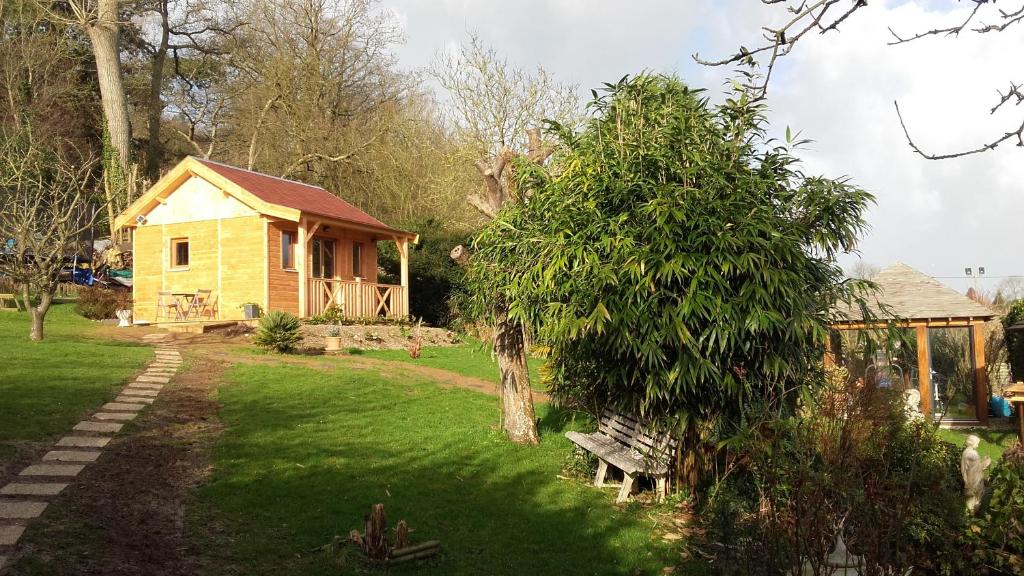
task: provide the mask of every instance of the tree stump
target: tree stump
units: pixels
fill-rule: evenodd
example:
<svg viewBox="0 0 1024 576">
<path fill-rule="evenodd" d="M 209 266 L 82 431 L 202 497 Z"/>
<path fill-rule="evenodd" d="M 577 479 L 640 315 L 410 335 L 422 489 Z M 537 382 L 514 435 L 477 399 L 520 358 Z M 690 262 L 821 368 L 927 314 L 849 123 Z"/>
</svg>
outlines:
<svg viewBox="0 0 1024 576">
<path fill-rule="evenodd" d="M 375 560 L 383 560 L 387 558 L 389 553 L 389 549 L 387 529 L 387 522 L 383 504 L 374 504 L 370 514 L 365 521 L 365 528 L 363 536 L 363 548 L 368 557 Z"/>
</svg>

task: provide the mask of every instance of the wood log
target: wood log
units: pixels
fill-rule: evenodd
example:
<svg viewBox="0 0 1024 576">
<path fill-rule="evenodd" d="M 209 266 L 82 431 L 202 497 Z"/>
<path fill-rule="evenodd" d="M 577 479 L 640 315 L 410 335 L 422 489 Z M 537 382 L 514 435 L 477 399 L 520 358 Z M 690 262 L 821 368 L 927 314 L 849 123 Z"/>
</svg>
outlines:
<svg viewBox="0 0 1024 576">
<path fill-rule="evenodd" d="M 364 550 L 369 558 L 377 560 L 382 560 L 388 557 L 389 549 L 386 517 L 383 504 L 374 504 L 370 514 L 367 518 L 365 524 L 364 537 Z"/>
<path fill-rule="evenodd" d="M 394 558 L 416 553 L 438 547 L 440 546 L 440 541 L 436 540 L 433 540 L 410 546 L 406 546 L 401 548 L 396 547 L 391 553 L 391 557 Z"/>
<path fill-rule="evenodd" d="M 468 249 L 464 246 L 460 244 L 451 250 L 450 255 L 451 259 L 459 266 L 464 266 L 468 263 L 470 256 Z"/>
<path fill-rule="evenodd" d="M 393 548 L 391 553 L 393 556 L 396 549 L 403 549 L 407 547 L 408 543 L 408 528 L 407 524 L 404 520 L 400 520 L 396 527 L 396 536 L 394 548 Z M 415 358 L 419 356 L 418 355 L 413 357 Z"/>
</svg>

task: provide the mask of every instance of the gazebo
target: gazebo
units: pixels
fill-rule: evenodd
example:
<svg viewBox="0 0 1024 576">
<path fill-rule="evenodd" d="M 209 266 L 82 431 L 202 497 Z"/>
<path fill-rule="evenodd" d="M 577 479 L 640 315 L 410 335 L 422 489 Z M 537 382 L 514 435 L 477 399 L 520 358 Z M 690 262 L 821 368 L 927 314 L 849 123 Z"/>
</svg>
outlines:
<svg viewBox="0 0 1024 576">
<path fill-rule="evenodd" d="M 985 323 L 996 316 L 992 310 L 944 285 L 931 277 L 901 263 L 882 270 L 873 280 L 880 290 L 874 300 L 869 300 L 868 308 L 873 318 L 867 321 L 859 308 L 850 306 L 840 306 L 840 316 L 844 319 L 832 325 L 836 331 L 879 330 L 895 326 L 913 331 L 916 351 L 916 385 L 921 397 L 921 409 L 924 414 L 942 419 L 943 426 L 988 425 L 988 382 L 985 357 Z M 935 371 L 933 349 L 933 342 L 939 331 L 947 329 L 966 329 L 966 340 L 972 378 L 964 384 L 973 388 L 973 408 L 969 406 L 971 393 L 961 403 L 970 413 L 958 413 L 951 417 L 939 411 L 937 404 L 943 401 L 945 390 L 940 391 L 941 379 L 948 376 Z M 840 348 L 834 338 L 829 344 L 826 363 L 836 363 Z M 907 376 L 903 384 L 913 386 L 912 380 Z"/>
</svg>

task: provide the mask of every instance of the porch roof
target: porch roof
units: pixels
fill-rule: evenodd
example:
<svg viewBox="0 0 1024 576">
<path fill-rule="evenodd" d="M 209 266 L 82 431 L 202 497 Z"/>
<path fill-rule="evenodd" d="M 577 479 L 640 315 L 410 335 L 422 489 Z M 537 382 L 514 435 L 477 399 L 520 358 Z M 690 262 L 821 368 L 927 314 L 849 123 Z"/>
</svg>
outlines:
<svg viewBox="0 0 1024 576">
<path fill-rule="evenodd" d="M 945 320 L 953 318 L 966 318 L 978 320 L 988 320 L 996 316 L 995 312 L 986 306 L 961 294 L 930 277 L 903 263 L 898 263 L 883 270 L 872 280 L 878 286 L 879 292 L 866 300 L 870 311 L 879 320 L 897 320 L 916 321 Z M 844 322 L 858 323 L 864 321 L 864 315 L 858 307 L 844 303 L 837 306 L 839 314 L 845 318 Z"/>
</svg>

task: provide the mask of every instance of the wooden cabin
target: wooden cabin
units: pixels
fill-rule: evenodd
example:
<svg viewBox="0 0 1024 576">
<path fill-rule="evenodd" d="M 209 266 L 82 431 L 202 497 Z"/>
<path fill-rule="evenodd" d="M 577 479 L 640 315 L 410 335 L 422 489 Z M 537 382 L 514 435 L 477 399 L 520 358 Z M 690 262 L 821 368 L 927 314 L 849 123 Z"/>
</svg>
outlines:
<svg viewBox="0 0 1024 576">
<path fill-rule="evenodd" d="M 243 304 L 257 304 L 265 311 L 284 311 L 303 317 L 315 316 L 333 305 L 350 318 L 400 318 L 409 315 L 409 244 L 418 242 L 417 235 L 390 227 L 322 188 L 255 172 L 188 156 L 115 219 L 115 227 L 131 229 L 133 248 L 133 294 L 135 319 L 157 323 L 202 320 L 236 320 L 244 318 Z M 377 249 L 379 242 L 395 242 L 401 259 L 401 285 L 378 284 Z M 197 290 L 211 291 L 201 313 L 184 316 Z"/>
<path fill-rule="evenodd" d="M 834 332 L 825 359 L 826 364 L 838 363 L 851 368 L 851 376 L 872 380 L 872 369 L 888 385 L 919 390 L 921 412 L 948 427 L 988 426 L 989 383 L 986 366 L 986 324 L 996 316 L 992 310 L 909 266 L 899 263 L 882 270 L 873 280 L 878 290 L 867 302 L 868 318 L 856 306 L 841 304 L 837 312 L 844 318 L 833 325 Z M 860 331 L 875 332 L 891 328 L 903 329 L 906 344 L 889 359 L 887 353 L 879 352 L 858 364 L 855 350 L 844 350 L 842 335 Z"/>
</svg>

